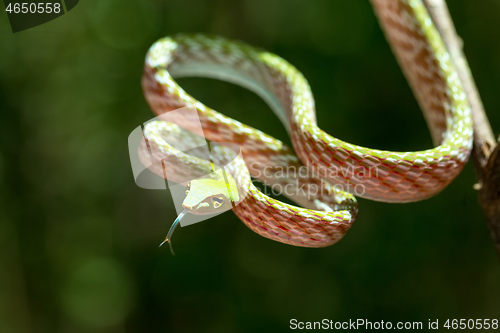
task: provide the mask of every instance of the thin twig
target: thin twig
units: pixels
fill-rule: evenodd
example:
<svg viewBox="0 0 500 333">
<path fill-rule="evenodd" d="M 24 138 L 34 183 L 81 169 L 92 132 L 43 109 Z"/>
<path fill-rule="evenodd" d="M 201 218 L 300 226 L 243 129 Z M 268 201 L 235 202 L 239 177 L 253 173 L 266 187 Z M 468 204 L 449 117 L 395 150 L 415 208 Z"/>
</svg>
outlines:
<svg viewBox="0 0 500 333">
<path fill-rule="evenodd" d="M 444 0 L 423 0 L 423 1 L 449 52 L 451 59 L 457 70 L 468 97 L 471 108 L 474 125 L 474 141 L 472 154 L 479 180 L 475 188 L 479 190 L 479 201 L 485 215 L 488 227 L 491 233 L 498 259 L 500 260 L 500 148 L 496 141 L 470 70 L 462 49 L 463 45 L 462 40 L 458 37 L 446 4 Z"/>
</svg>

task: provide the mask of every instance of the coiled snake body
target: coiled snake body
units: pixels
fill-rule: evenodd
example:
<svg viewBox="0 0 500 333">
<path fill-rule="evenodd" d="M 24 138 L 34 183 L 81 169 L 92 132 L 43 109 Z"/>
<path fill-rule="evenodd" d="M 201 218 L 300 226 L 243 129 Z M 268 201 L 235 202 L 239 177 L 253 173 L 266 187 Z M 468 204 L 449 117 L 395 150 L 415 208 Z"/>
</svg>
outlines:
<svg viewBox="0 0 500 333">
<path fill-rule="evenodd" d="M 357 201 L 351 193 L 356 186 L 363 186 L 362 197 L 385 202 L 411 202 L 431 197 L 448 185 L 461 171 L 469 156 L 472 143 L 472 119 L 466 95 L 446 49 L 421 0 L 372 0 L 373 6 L 390 44 L 411 86 L 425 116 L 436 147 L 425 151 L 409 152 L 394 152 L 365 148 L 339 140 L 322 131 L 316 122 L 314 101 L 309 85 L 301 73 L 289 63 L 275 55 L 241 43 L 200 35 L 182 35 L 160 39 L 150 49 L 147 56 L 143 78 L 143 89 L 150 107 L 158 115 L 186 106 L 194 108 L 200 120 L 204 136 L 212 142 L 233 142 L 240 146 L 243 158 L 236 159 L 228 172 L 238 185 L 240 200 L 232 208 L 238 217 L 252 230 L 265 237 L 288 244 L 307 247 L 321 247 L 330 245 L 341 239 L 357 217 Z M 269 135 L 223 115 L 197 101 L 185 92 L 172 78 L 185 76 L 197 76 L 215 78 L 235 83 L 254 91 L 264 99 L 283 122 L 292 140 L 294 151 Z M 176 125 L 162 122 L 151 123 L 144 132 L 149 144 L 157 147 L 164 158 L 173 150 L 162 136 L 178 134 L 181 141 L 195 138 L 188 131 L 197 132 L 189 118 L 175 120 Z M 290 185 L 290 198 L 305 208 L 289 205 L 265 195 L 252 184 L 251 175 L 268 184 Z M 188 160 L 174 154 L 169 166 L 195 175 L 197 171 L 208 173 L 210 163 L 192 158 Z M 299 169 L 305 165 L 314 173 L 292 173 L 274 177 L 263 171 L 266 167 Z M 202 205 L 211 212 L 216 209 L 216 196 Z M 312 194 L 306 190 L 312 186 L 323 189 Z M 195 212 L 200 206 L 184 205 L 189 210 Z M 224 146 L 216 148 L 223 157 Z M 189 183 L 188 191 L 196 191 Z M 184 178 L 178 182 L 188 184 Z M 293 191 L 305 187 L 306 191 Z"/>
</svg>

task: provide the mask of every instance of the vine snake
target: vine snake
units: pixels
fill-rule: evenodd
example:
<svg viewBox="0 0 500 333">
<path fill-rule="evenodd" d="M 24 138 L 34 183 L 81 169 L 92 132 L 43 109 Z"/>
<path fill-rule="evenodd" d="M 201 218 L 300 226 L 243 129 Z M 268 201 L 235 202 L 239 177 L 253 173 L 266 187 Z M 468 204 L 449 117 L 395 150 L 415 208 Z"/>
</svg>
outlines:
<svg viewBox="0 0 500 333">
<path fill-rule="evenodd" d="M 359 196 L 377 201 L 405 203 L 425 199 L 438 193 L 458 175 L 468 159 L 472 144 L 472 120 L 468 100 L 448 52 L 425 7 L 421 0 L 371 0 L 375 13 L 421 107 L 436 148 L 414 152 L 396 152 L 365 148 L 342 141 L 322 131 L 316 121 L 313 95 L 306 79 L 296 68 L 278 56 L 239 42 L 202 35 L 180 35 L 160 39 L 148 50 L 142 82 L 144 94 L 152 110 L 158 115 L 169 115 L 171 111 L 187 106 L 195 110 L 204 132 L 199 134 L 191 117 L 177 115 L 170 118 L 175 122 L 156 121 L 145 126 L 144 133 L 147 143 L 138 149 L 143 159 L 147 148 L 155 147 L 164 165 L 178 175 L 177 181 L 186 186 L 185 210 L 175 222 L 165 241 L 170 241 L 174 228 L 185 213 L 202 214 L 213 213 L 225 207 L 230 208 L 249 228 L 262 236 L 284 243 L 304 247 L 325 247 L 340 240 L 358 216 L 357 202 L 353 194 L 357 185 L 363 189 Z M 238 84 L 255 92 L 265 100 L 283 123 L 291 138 L 293 149 L 269 135 L 226 116 L 197 101 L 182 89 L 172 78 L 193 76 L 214 78 Z M 182 154 L 167 142 L 171 137 L 184 144 L 198 140 L 200 134 L 212 142 L 233 142 L 241 148 L 241 156 L 229 158 L 224 144 L 214 146 L 212 161 Z M 271 185 L 289 186 L 288 196 L 301 207 L 287 204 L 266 195 L 253 185 L 251 176 Z M 210 177 L 202 177 L 215 169 L 214 164 L 231 161 L 227 176 L 215 171 Z M 307 168 L 307 173 L 272 174 L 269 169 L 275 170 Z M 152 170 L 162 176 L 163 170 Z M 311 188 L 322 189 L 311 194 Z"/>
</svg>

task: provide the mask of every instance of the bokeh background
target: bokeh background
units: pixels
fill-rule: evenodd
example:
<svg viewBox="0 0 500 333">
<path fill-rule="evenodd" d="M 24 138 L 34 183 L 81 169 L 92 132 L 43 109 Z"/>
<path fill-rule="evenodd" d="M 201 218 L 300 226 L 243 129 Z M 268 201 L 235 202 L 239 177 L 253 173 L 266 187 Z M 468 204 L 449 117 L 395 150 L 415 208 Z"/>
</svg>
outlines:
<svg viewBox="0 0 500 333">
<path fill-rule="evenodd" d="M 316 250 L 294 247 L 264 239 L 246 228 L 230 211 L 208 221 L 177 230 L 174 240 L 177 256 L 170 255 L 168 247 L 158 248 L 176 214 L 168 192 L 139 189 L 133 181 L 126 139 L 132 130 L 153 116 L 142 95 L 140 81 L 146 49 L 158 38 L 180 32 L 205 32 L 242 40 L 279 54 L 300 69 L 311 84 L 322 129 L 341 139 L 365 146 L 402 151 L 431 148 L 431 140 L 421 112 L 385 40 L 367 0 L 209 0 L 83 0 L 71 12 L 44 25 L 13 35 L 4 10 L 0 14 L 0 332 L 277 332 L 289 330 L 289 320 L 312 321 L 327 318 L 337 321 L 362 318 L 374 321 L 422 321 L 426 327 L 428 320 L 500 318 L 500 270 L 473 185 L 476 179 L 472 164 L 446 189 L 433 199 L 411 204 L 388 204 L 359 199 L 360 217 L 342 241 L 331 247 Z M 500 132 L 500 0 L 452 0 L 449 5 L 495 134 Z M 207 79 L 178 80 L 187 91 L 211 107 L 288 142 L 285 130 L 260 98 L 239 87 Z"/>
</svg>

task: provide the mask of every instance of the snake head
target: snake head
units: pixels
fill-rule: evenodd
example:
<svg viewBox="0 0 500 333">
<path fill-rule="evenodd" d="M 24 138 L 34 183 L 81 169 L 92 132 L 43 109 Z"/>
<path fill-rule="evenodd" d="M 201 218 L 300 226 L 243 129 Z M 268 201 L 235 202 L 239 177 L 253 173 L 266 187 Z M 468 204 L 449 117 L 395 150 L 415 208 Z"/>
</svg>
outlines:
<svg viewBox="0 0 500 333">
<path fill-rule="evenodd" d="M 196 215 L 200 215 L 221 213 L 230 209 L 239 201 L 239 195 L 236 183 L 231 175 L 223 172 L 220 169 L 211 174 L 211 178 L 207 178 L 195 179 L 186 184 L 186 197 L 182 205 L 185 209 L 179 215 L 172 225 L 165 239 L 160 245 L 161 247 L 165 242 L 169 243 L 172 254 L 174 254 L 171 242 L 171 238 L 175 229 L 181 220 L 188 212 Z"/>
<path fill-rule="evenodd" d="M 182 206 L 192 214 L 199 215 L 221 213 L 233 208 L 233 202 L 238 200 L 238 192 L 234 182 L 231 176 L 228 176 L 227 183 L 224 178 L 214 179 L 208 178 L 196 179 L 189 182 L 186 187 L 186 197 L 183 202 Z"/>
</svg>

